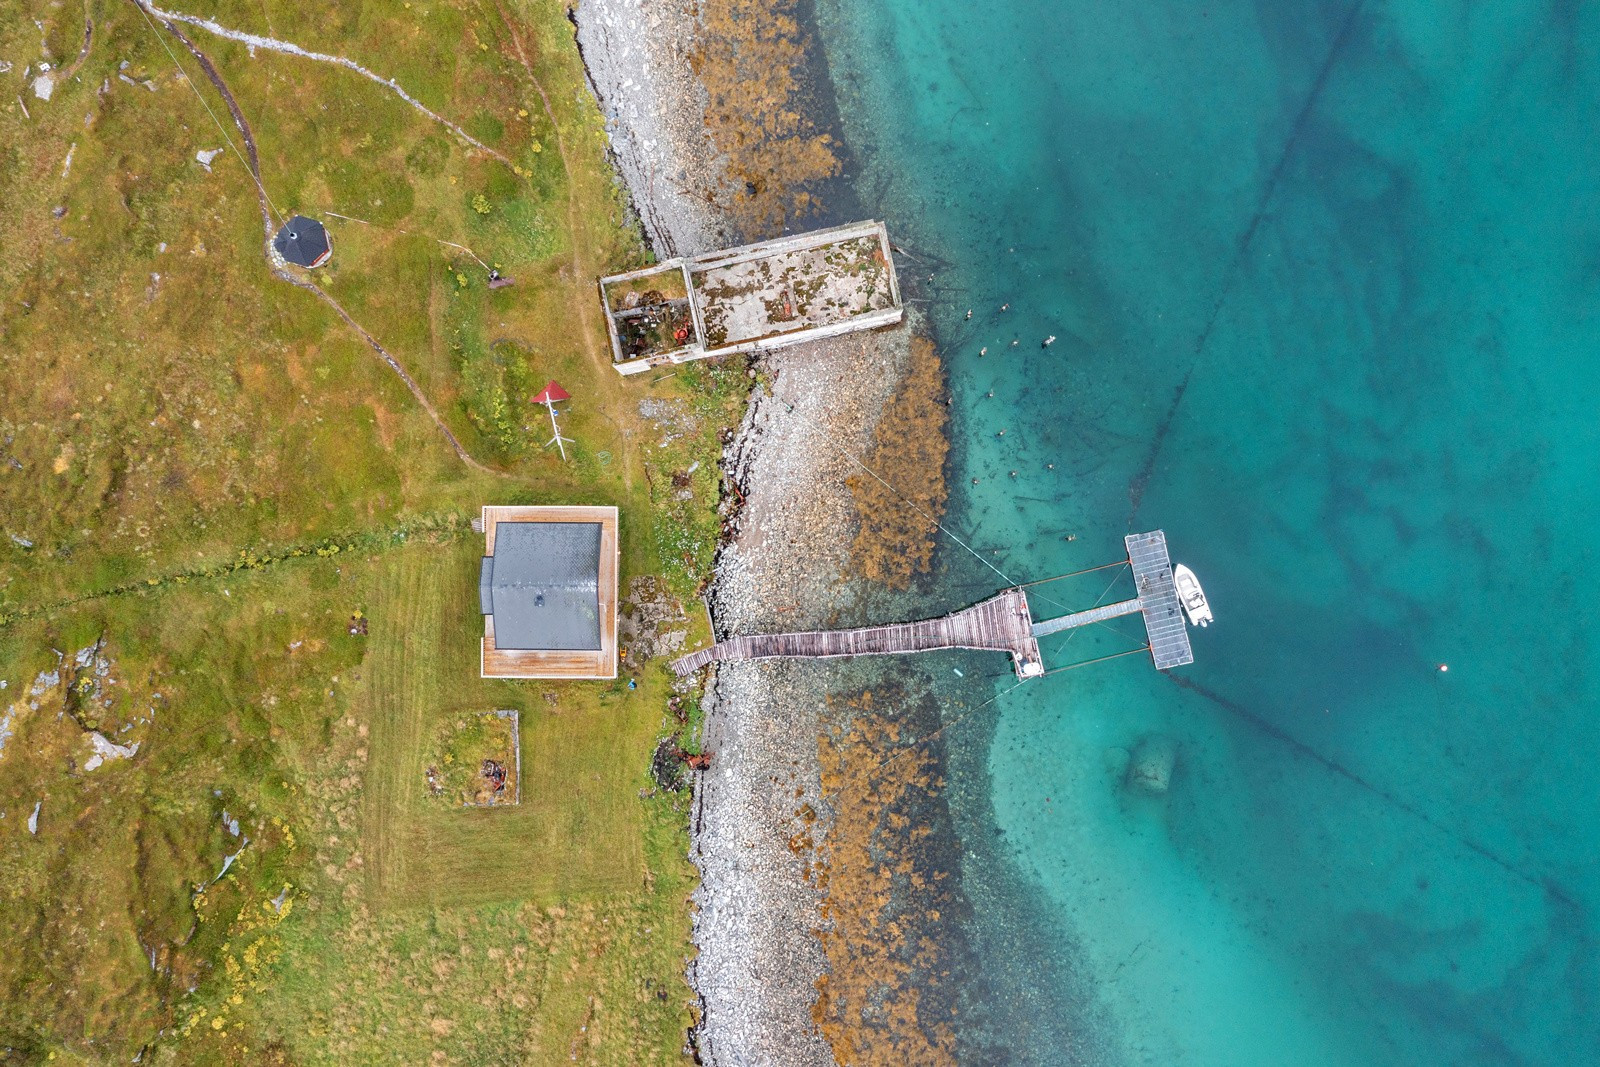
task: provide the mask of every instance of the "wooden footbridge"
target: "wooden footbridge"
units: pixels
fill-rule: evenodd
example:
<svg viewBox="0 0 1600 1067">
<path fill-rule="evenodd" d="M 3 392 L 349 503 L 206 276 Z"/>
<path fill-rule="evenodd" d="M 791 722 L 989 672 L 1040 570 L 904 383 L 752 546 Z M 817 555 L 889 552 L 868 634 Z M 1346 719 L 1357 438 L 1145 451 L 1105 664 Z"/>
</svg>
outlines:
<svg viewBox="0 0 1600 1067">
<path fill-rule="evenodd" d="M 1161 671 L 1193 662 L 1193 654 L 1174 584 L 1164 533 L 1157 531 L 1126 536 L 1125 544 L 1138 595 L 1134 599 L 1097 607 L 1042 622 L 1033 622 L 1025 586 L 1011 588 L 968 608 L 938 618 L 847 630 L 815 631 L 733 637 L 680 658 L 671 667 L 683 677 L 713 662 L 784 657 L 813 658 L 910 653 L 943 649 L 993 650 L 1010 653 L 1017 676 L 1023 680 L 1046 674 L 1037 639 L 1044 636 L 1138 612 L 1143 615 L 1153 665 Z"/>
</svg>

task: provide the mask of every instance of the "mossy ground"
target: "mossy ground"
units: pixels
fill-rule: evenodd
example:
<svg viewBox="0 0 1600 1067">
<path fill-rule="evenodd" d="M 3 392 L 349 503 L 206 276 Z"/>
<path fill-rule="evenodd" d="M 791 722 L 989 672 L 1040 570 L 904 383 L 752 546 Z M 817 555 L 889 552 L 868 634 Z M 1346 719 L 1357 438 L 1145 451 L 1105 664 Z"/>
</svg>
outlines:
<svg viewBox="0 0 1600 1067">
<path fill-rule="evenodd" d="M 426 769 L 422 787 L 437 806 L 503 806 L 517 803 L 519 779 L 516 772 L 518 744 L 515 712 L 463 709 L 440 725 L 434 742 L 425 757 Z M 497 782 L 488 776 L 497 766 L 502 775 Z"/>
<path fill-rule="evenodd" d="M 463 465 L 396 376 L 326 306 L 266 271 L 254 186 L 231 152 L 202 169 L 194 152 L 224 146 L 223 136 L 132 3 L 90 0 L 96 33 L 87 61 L 46 100 L 0 110 L 0 369 L 0 733 L 0 1003 L 0 1059 L 159 1063 L 676 1062 L 689 1015 L 684 798 L 644 795 L 653 740 L 668 726 L 662 668 L 631 665 L 639 684 L 484 682 L 478 678 L 475 561 L 483 548 L 466 525 L 481 504 L 577 502 L 620 506 L 624 576 L 657 573 L 685 597 L 707 577 L 717 530 L 717 434 L 739 415 L 742 366 L 625 383 L 611 370 L 593 278 L 645 261 L 606 164 L 601 127 L 560 5 L 369 2 L 316 6 L 189 0 L 179 10 L 357 60 L 506 155 L 510 166 L 477 152 L 376 84 L 335 67 L 186 31 L 226 78 L 260 141 L 264 185 L 281 211 L 357 215 L 373 226 L 327 218 L 336 251 L 316 279 L 407 368 L 488 475 Z M 429 743 L 463 704 L 521 712 L 523 804 L 503 810 L 431 810 L 421 789 Z M 0 0 L 0 57 L 12 61 L 5 100 L 42 47 L 58 67 L 82 44 L 83 12 L 77 5 Z M 562 464 L 527 397 L 551 377 L 573 393 L 561 426 L 577 445 Z M 86 772 L 90 728 L 139 751 Z M 434 238 L 466 244 L 517 282 L 491 292 L 482 266 Z M 682 414 L 670 434 L 638 407 L 648 397 Z M 223 122 L 227 112 L 183 48 L 172 47 Z M 102 679 L 70 658 L 95 646 L 110 668 Z"/>
</svg>

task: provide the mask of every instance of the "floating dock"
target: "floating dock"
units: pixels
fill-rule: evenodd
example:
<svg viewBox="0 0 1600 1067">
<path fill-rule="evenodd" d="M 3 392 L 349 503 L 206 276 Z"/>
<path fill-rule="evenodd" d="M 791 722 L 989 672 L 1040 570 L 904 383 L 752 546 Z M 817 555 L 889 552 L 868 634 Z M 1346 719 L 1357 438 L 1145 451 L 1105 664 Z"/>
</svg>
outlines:
<svg viewBox="0 0 1600 1067">
<path fill-rule="evenodd" d="M 1154 666 L 1159 670 L 1190 664 L 1194 661 L 1188 630 L 1177 595 L 1165 535 L 1161 530 L 1149 533 L 1126 536 L 1125 543 L 1139 596 L 1137 602 L 1143 616 Z"/>
<path fill-rule="evenodd" d="M 969 649 L 1009 652 L 1019 680 L 1045 675 L 1038 638 L 1136 613 L 1142 614 L 1153 664 L 1160 671 L 1194 662 L 1193 652 L 1175 588 L 1164 532 L 1156 531 L 1126 536 L 1125 546 L 1138 595 L 1132 599 L 1034 623 L 1024 587 L 1015 587 L 961 611 L 933 619 L 844 630 L 736 636 L 682 657 L 671 664 L 677 675 L 686 676 L 713 662 L 787 657 L 814 658 L 911 653 L 944 649 Z"/>
</svg>

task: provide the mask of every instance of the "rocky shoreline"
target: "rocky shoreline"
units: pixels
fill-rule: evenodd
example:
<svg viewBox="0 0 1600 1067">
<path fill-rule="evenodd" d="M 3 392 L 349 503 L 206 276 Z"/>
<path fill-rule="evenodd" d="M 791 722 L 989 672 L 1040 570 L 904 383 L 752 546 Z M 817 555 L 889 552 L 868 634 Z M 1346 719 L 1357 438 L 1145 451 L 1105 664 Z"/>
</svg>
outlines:
<svg viewBox="0 0 1600 1067">
<path fill-rule="evenodd" d="M 628 189 L 648 241 L 659 258 L 698 254 L 719 244 L 724 230 L 708 200 L 722 169 L 705 126 L 706 94 L 690 67 L 695 24 L 681 6 L 657 0 L 588 0 L 569 9 L 590 87 L 601 106 L 613 162 Z"/>
<path fill-rule="evenodd" d="M 816 935 L 825 923 L 811 849 L 796 845 L 827 832 L 818 747 L 829 686 L 841 682 L 840 665 L 769 661 L 721 665 L 707 690 L 704 740 L 714 762 L 696 784 L 691 853 L 703 880 L 695 895 L 694 941 L 699 953 L 688 973 L 703 1005 L 694 1048 L 707 1064 L 832 1065 L 836 1056 L 812 1015 L 828 960 Z M 865 610 L 859 585 L 846 579 L 859 518 L 847 481 L 860 471 L 850 456 L 867 453 L 878 419 L 910 369 L 912 329 L 906 327 L 815 342 L 760 356 L 761 373 L 739 432 L 724 454 L 724 469 L 743 500 L 707 599 L 719 636 L 782 628 L 803 628 L 852 622 Z M 574 13 L 581 51 L 605 118 L 613 156 L 657 255 L 692 254 L 726 241 L 741 223 L 713 207 L 728 184 L 724 164 L 704 125 L 706 96 L 692 68 L 695 25 L 679 6 L 653 0 L 586 0 Z M 742 232 L 747 240 L 775 235 Z"/>
<path fill-rule="evenodd" d="M 703 882 L 696 894 L 695 941 L 700 953 L 690 972 L 705 1009 L 698 1042 L 706 1062 L 722 1065 L 750 1063 L 833 1064 L 834 1056 L 811 1017 L 826 959 L 816 934 L 825 922 L 809 849 L 800 844 L 825 835 L 829 806 L 823 798 L 818 748 L 829 690 L 841 680 L 840 664 L 787 661 L 721 664 L 707 694 L 706 748 L 715 753 L 712 770 L 698 781 L 691 848 Z M 856 469 L 840 447 L 859 454 L 907 364 L 909 330 L 904 329 L 801 346 L 764 357 L 771 393 L 757 393 L 728 456 L 729 473 L 746 497 L 733 537 L 721 552 L 710 602 L 720 636 L 836 624 L 861 612 L 858 592 L 845 578 L 857 516 L 846 481 Z M 881 373 L 857 374 L 864 356 Z"/>
</svg>

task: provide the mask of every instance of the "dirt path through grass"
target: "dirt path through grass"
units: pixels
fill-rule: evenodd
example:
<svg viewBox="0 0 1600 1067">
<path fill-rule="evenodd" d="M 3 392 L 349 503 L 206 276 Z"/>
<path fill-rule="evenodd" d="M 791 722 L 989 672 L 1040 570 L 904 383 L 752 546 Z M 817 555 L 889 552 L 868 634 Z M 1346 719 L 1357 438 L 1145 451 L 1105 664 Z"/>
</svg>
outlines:
<svg viewBox="0 0 1600 1067">
<path fill-rule="evenodd" d="M 273 256 L 272 241 L 275 230 L 273 216 L 278 213 L 267 194 L 262 182 L 258 151 L 253 132 L 236 99 L 211 60 L 167 16 L 140 0 L 129 0 L 147 19 L 156 18 L 190 53 L 224 101 L 245 144 L 248 168 L 256 188 L 265 233 L 263 251 L 270 272 L 279 279 L 316 295 L 365 341 L 374 352 L 402 381 L 419 404 L 434 422 L 459 458 L 470 467 L 483 473 L 503 477 L 510 476 L 480 462 L 468 452 L 421 388 L 398 360 L 390 353 L 326 291 L 311 281 L 295 276 L 279 265 Z"/>
<path fill-rule="evenodd" d="M 550 121 L 566 179 L 566 196 L 569 231 L 571 236 L 574 278 L 597 277 L 596 273 L 585 260 L 583 253 L 588 237 L 576 199 L 576 173 L 558 121 L 547 93 L 536 74 L 527 54 L 515 21 L 507 11 L 502 0 L 495 0 L 496 9 L 509 34 L 519 61 L 540 98 L 546 115 Z M 598 370 L 604 370 L 610 362 L 601 352 L 595 341 L 598 325 L 589 301 L 579 301 L 579 310 L 585 348 Z"/>
<path fill-rule="evenodd" d="M 562 133 L 562 123 L 558 122 L 550 99 L 533 68 L 515 21 L 503 0 L 494 0 L 494 8 L 505 25 L 517 57 L 539 97 L 555 137 L 555 149 L 562 159 L 562 170 L 566 175 L 566 228 L 573 241 L 573 279 L 581 285 L 584 278 L 600 278 L 600 270 L 584 256 L 584 249 L 590 242 L 578 204 L 578 174 Z M 584 336 L 584 348 L 599 374 L 605 374 L 611 367 L 611 356 L 595 342 L 595 336 L 603 332 L 596 317 L 594 299 L 578 299 L 578 316 Z M 622 483 L 633 488 L 636 463 L 634 449 L 622 452 Z M 628 441 L 632 436 L 624 423 L 606 413 L 606 419 Z"/>
<path fill-rule="evenodd" d="M 248 46 L 341 66 L 374 81 L 438 124 L 445 126 L 470 145 L 492 156 L 508 166 L 512 165 L 511 160 L 502 153 L 471 136 L 459 125 L 431 110 L 411 95 L 394 79 L 384 77 L 345 57 L 310 51 L 294 43 L 226 28 L 211 20 L 178 12 L 170 12 L 145 4 L 146 9 L 165 24 L 180 22 L 202 29 L 210 33 Z"/>
<path fill-rule="evenodd" d="M 585 226 L 583 214 L 579 207 L 577 184 L 579 173 L 548 94 L 536 73 L 512 13 L 507 10 L 504 0 L 494 0 L 496 10 L 509 35 L 518 60 L 541 101 L 544 112 L 550 122 L 566 180 L 566 205 L 569 232 L 572 244 L 572 269 L 575 283 L 581 288 L 583 280 L 599 277 L 600 271 L 584 252 L 593 242 Z M 580 295 L 577 303 L 584 348 L 598 373 L 604 375 L 612 366 L 610 356 L 595 340 L 603 331 L 597 316 L 596 298 L 584 299 Z M 631 487 L 634 482 L 636 462 L 633 451 L 625 449 L 622 470 L 625 485 Z M 632 438 L 627 425 L 606 413 L 606 417 L 626 440 Z"/>
<path fill-rule="evenodd" d="M 94 22 L 89 10 L 88 0 L 84 0 L 84 18 L 85 22 L 83 42 L 77 56 L 64 68 L 58 71 L 55 76 L 56 81 L 63 84 L 75 76 L 90 54 L 92 47 L 94 28 Z"/>
</svg>

